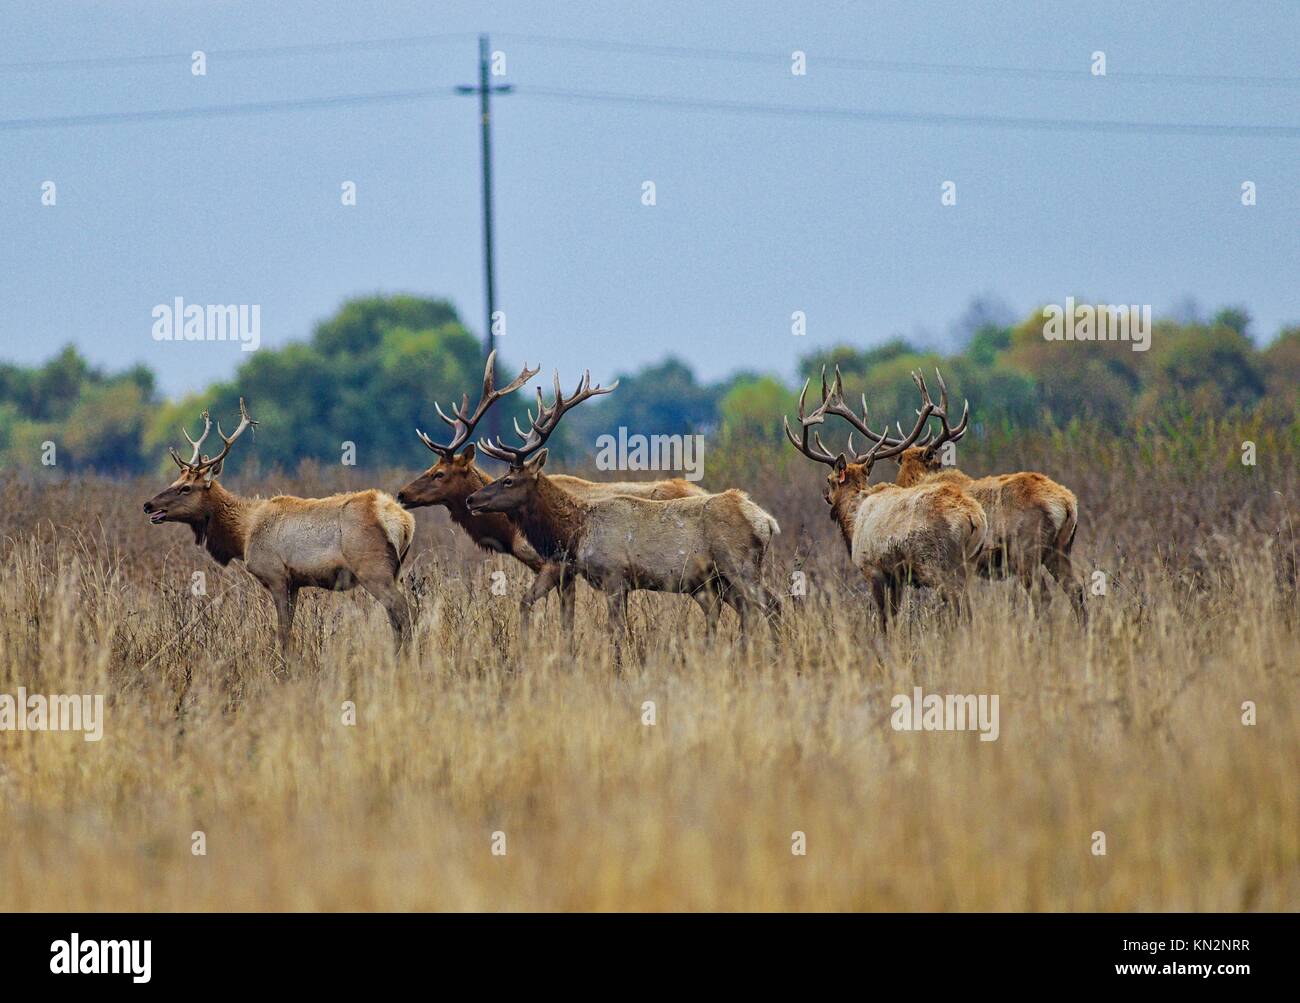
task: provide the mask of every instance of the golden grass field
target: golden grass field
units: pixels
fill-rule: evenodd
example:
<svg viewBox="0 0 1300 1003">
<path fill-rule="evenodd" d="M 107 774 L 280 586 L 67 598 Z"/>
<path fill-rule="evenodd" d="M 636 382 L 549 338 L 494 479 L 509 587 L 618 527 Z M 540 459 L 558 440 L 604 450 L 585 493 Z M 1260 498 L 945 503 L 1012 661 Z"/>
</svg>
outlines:
<svg viewBox="0 0 1300 1003">
<path fill-rule="evenodd" d="M 1057 477 L 1080 494 L 1082 517 L 1075 557 L 1079 574 L 1108 573 L 1107 596 L 1090 596 L 1090 624 L 1081 630 L 1062 596 L 1036 613 L 1015 584 L 976 582 L 969 624 L 917 596 L 897 632 L 880 641 L 868 600 L 818 497 L 823 470 L 776 450 L 705 477 L 706 486 L 743 485 L 782 522 L 768 577 L 786 591 L 792 570 L 807 572 L 809 596 L 791 600 L 779 644 L 762 627 L 746 652 L 728 611 L 719 641 L 706 645 L 701 612 L 681 596 L 634 597 L 628 663 L 614 671 L 601 598 L 580 584 L 577 659 L 562 647 L 555 598 L 538 617 L 530 649 L 519 650 L 517 601 L 529 575 L 520 565 L 473 550 L 439 511 L 423 510 L 403 584 L 418 603 L 419 648 L 395 659 L 383 611 L 365 594 L 306 593 L 295 629 L 300 654 L 277 661 L 272 603 L 239 565 L 218 569 L 181 526 L 148 527 L 139 506 L 163 480 L 0 478 L 0 692 L 105 693 L 109 709 L 102 742 L 67 733 L 0 733 L 0 910 L 1294 910 L 1300 903 L 1300 722 L 1296 579 L 1296 446 L 1261 442 L 1259 466 L 1241 468 L 1231 434 L 1190 459 L 1173 446 L 1069 448 L 1050 442 L 968 462 L 972 472 L 1030 467 Z M 894 732 L 889 699 L 918 685 L 927 692 L 999 694 L 1001 737 L 987 743 L 972 733 Z M 294 476 L 227 475 L 230 489 L 312 493 L 377 484 L 393 491 L 416 472 L 305 469 Z M 190 595 L 191 573 L 206 571 L 208 597 Z M 490 573 L 506 571 L 509 595 L 492 596 Z M 1242 702 L 1256 703 L 1258 724 L 1242 724 Z M 642 703 L 656 702 L 657 724 L 642 725 Z M 206 856 L 190 853 L 195 830 L 206 833 Z M 806 833 L 807 855 L 791 854 L 794 831 Z M 343 702 L 356 702 L 357 725 L 342 724 Z M 1090 852 L 1095 831 L 1106 833 L 1106 856 Z M 505 833 L 506 855 L 491 854 L 496 831 Z"/>
</svg>

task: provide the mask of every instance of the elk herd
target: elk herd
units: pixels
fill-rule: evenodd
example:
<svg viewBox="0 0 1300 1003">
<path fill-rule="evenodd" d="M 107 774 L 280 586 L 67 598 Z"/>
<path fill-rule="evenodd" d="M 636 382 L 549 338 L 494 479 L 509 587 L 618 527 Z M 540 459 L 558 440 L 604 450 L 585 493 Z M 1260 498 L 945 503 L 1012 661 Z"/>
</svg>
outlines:
<svg viewBox="0 0 1300 1003">
<path fill-rule="evenodd" d="M 567 397 L 556 374 L 550 405 L 540 389 L 526 429 L 514 421 L 517 445 L 498 437 L 473 440 L 476 427 L 495 403 L 514 394 L 540 372 L 526 367 L 506 387 L 496 388 L 494 352 L 487 360 L 481 396 L 471 412 L 467 393 L 449 415 L 433 407 L 451 432 L 445 444 L 415 430 L 437 461 L 393 496 L 374 489 L 317 498 L 245 498 L 224 488 L 217 479 L 234 442 L 255 424 L 241 398 L 239 424 L 228 438 L 217 424 L 222 449 L 211 459 L 202 450 L 214 426 L 206 411 L 198 440 L 183 432 L 193 451 L 188 461 L 171 449 L 180 477 L 143 505 L 151 523 L 178 522 L 191 526 L 197 544 L 223 565 L 237 558 L 270 593 L 277 609 L 279 648 L 288 651 L 299 589 L 366 589 L 384 608 L 400 646 L 412 634 L 412 614 L 397 578 L 416 531 L 411 508 L 445 506 L 453 522 L 483 549 L 512 556 L 535 573 L 520 606 L 520 637 L 527 636 L 532 605 L 556 589 L 566 636 L 573 640 L 576 579 L 605 594 L 616 659 L 620 656 L 630 590 L 684 593 L 700 604 L 711 637 L 725 604 L 737 612 L 743 637 L 759 613 L 776 630 L 783 599 L 764 583 L 764 563 L 779 526 L 774 518 L 739 488 L 710 493 L 683 479 L 601 483 L 545 471 L 548 440 L 567 411 L 618 386 L 593 386 L 587 373 Z M 969 403 L 955 426 L 949 424 L 947 386 L 937 373 L 940 401 L 936 405 L 920 372 L 911 375 L 921 400 L 910 432 L 871 429 L 864 395 L 860 414 L 846 403 L 838 367 L 829 388 L 823 371 L 820 404 L 808 413 L 806 382 L 798 400 L 797 435 L 786 418 L 785 435 L 801 454 L 829 467 L 824 496 L 853 563 L 865 578 L 884 630 L 897 614 L 907 585 L 933 589 L 955 611 L 963 608 L 969 575 L 1012 576 L 1047 598 L 1043 569 L 1061 583 L 1081 620 L 1085 613 L 1083 590 L 1072 574 L 1069 556 L 1079 518 L 1074 493 L 1040 473 L 1021 472 L 973 478 L 942 462 L 942 448 L 961 439 L 969 423 Z M 829 415 L 848 424 L 846 450 L 835 453 L 822 443 L 821 428 Z M 898 465 L 894 482 L 870 483 L 873 466 L 884 459 Z M 479 452 L 508 466 L 495 478 L 475 463 Z M 865 440 L 862 453 L 854 445 L 855 433 Z"/>
</svg>

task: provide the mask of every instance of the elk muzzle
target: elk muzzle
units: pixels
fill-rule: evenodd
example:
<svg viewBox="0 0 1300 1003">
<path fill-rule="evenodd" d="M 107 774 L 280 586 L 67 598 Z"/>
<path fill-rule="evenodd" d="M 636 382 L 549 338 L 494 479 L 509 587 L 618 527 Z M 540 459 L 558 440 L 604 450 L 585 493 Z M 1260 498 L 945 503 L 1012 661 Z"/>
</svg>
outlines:
<svg viewBox="0 0 1300 1003">
<path fill-rule="evenodd" d="M 159 507 L 152 500 L 144 503 L 143 507 L 143 511 L 150 516 L 150 524 L 156 524 L 161 523 L 166 518 L 166 510 Z"/>
</svg>

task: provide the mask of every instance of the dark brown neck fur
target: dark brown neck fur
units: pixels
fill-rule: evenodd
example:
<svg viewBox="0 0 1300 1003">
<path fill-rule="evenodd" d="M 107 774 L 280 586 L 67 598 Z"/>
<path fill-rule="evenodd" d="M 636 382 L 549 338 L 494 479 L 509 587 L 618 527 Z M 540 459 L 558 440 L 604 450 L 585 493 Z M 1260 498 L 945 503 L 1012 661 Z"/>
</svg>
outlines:
<svg viewBox="0 0 1300 1003">
<path fill-rule="evenodd" d="M 466 505 L 467 498 L 476 491 L 491 482 L 492 478 L 475 464 L 470 464 L 463 477 L 457 480 L 458 494 L 441 502 L 447 509 L 453 522 L 464 530 L 474 542 L 487 551 L 511 554 L 535 571 L 540 569 L 541 563 L 535 555 L 516 545 L 522 534 L 507 514 L 498 513 L 471 514 Z"/>
<path fill-rule="evenodd" d="M 541 556 L 548 560 L 565 560 L 575 554 L 577 542 L 584 528 L 589 508 L 587 504 L 551 482 L 545 474 L 539 474 L 535 487 L 525 504 L 514 512 L 513 521 L 523 532 L 528 541 Z"/>
<path fill-rule="evenodd" d="M 206 547 L 212 558 L 224 566 L 234 559 L 244 559 L 247 533 L 245 519 L 248 501 L 224 489 L 218 482 L 214 481 L 208 490 L 210 503 L 207 517 L 204 522 L 190 525 L 195 535 L 195 543 Z"/>
<path fill-rule="evenodd" d="M 470 513 L 465 503 L 469 496 L 490 482 L 491 478 L 475 465 L 470 465 L 463 479 L 457 479 L 459 494 L 443 500 L 452 520 L 476 542 L 487 549 L 510 552 L 515 530 L 506 516 L 496 513 L 475 516 Z"/>
</svg>

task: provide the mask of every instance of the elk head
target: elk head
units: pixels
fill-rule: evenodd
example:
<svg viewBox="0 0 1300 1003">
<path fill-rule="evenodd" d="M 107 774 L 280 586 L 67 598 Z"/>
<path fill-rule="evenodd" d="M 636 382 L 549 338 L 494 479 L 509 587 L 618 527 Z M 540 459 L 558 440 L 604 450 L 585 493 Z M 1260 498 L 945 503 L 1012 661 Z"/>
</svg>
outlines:
<svg viewBox="0 0 1300 1003">
<path fill-rule="evenodd" d="M 498 390 L 495 386 L 495 349 L 489 356 L 486 363 L 481 398 L 473 413 L 469 414 L 468 395 L 463 395 L 460 406 L 452 405 L 452 417 L 448 417 L 435 401 L 435 409 L 440 419 L 452 428 L 451 441 L 441 445 L 421 430 L 415 430 L 421 441 L 439 457 L 435 464 L 401 489 L 396 496 L 397 501 L 408 509 L 441 504 L 456 504 L 481 486 L 481 478 L 474 468 L 475 448 L 470 439 L 477 424 L 496 401 L 512 394 L 535 376 L 541 368 L 530 370 L 525 366 L 518 377 L 507 386 Z"/>
<path fill-rule="evenodd" d="M 945 443 L 958 441 L 966 432 L 969 420 L 969 401 L 964 401 L 962 417 L 956 427 L 949 426 L 947 387 L 937 367 L 935 373 L 941 392 L 940 404 L 932 407 L 932 416 L 938 418 L 941 424 L 941 430 L 937 437 L 928 430 L 925 437 L 902 451 L 898 456 L 899 472 L 896 482 L 902 486 L 912 486 L 928 474 L 941 470 L 943 465 L 939 450 Z M 900 441 L 886 436 L 886 444 L 891 446 Z M 899 435 L 903 434 L 899 426 Z"/>
<path fill-rule="evenodd" d="M 202 446 L 212 430 L 212 422 L 206 410 L 201 416 L 204 423 L 203 432 L 197 440 L 190 439 L 186 430 L 181 430 L 194 451 L 187 462 L 173 449 L 169 449 L 170 455 L 181 471 L 180 476 L 167 488 L 145 503 L 143 509 L 153 524 L 165 522 L 181 522 L 196 526 L 206 523 L 212 512 L 212 492 L 224 461 L 233 444 L 244 431 L 258 423 L 249 416 L 242 396 L 239 403 L 241 421 L 231 437 L 225 437 L 218 422 L 217 431 L 224 443 L 221 453 L 211 458 L 202 454 Z"/>
<path fill-rule="evenodd" d="M 862 395 L 862 413 L 860 417 L 844 402 L 841 375 L 837 366 L 833 385 L 827 390 L 824 369 L 822 375 L 822 403 L 812 414 L 806 414 L 806 398 L 810 380 L 806 381 L 799 398 L 798 411 L 801 433 L 796 439 L 787 418 L 783 419 L 788 440 L 804 455 L 831 467 L 823 497 L 833 509 L 868 487 L 872 466 L 879 460 L 896 456 L 913 444 L 923 430 L 934 407 L 920 373 L 913 373 L 913 379 L 921 393 L 922 403 L 917 422 L 911 433 L 899 440 L 890 441 L 886 435 L 874 433 L 868 426 L 866 397 Z M 854 447 L 852 430 L 849 435 L 846 450 L 834 455 L 825 447 L 813 426 L 822 424 L 828 413 L 847 420 L 853 428 L 874 442 L 866 452 L 859 453 Z"/>
<path fill-rule="evenodd" d="M 610 387 L 590 386 L 590 371 L 586 371 L 574 394 L 567 398 L 563 395 L 558 372 L 554 376 L 554 402 L 549 408 L 545 406 L 541 388 L 537 389 L 537 413 L 535 417 L 529 410 L 530 428 L 526 434 L 515 421 L 515 430 L 523 443 L 518 447 L 506 446 L 498 436 L 495 442 L 480 440 L 479 445 L 486 454 L 510 464 L 507 473 L 477 491 L 466 500 L 469 510 L 476 515 L 488 512 L 505 512 L 521 507 L 532 497 L 548 455 L 545 443 L 556 427 L 560 418 L 570 409 L 588 398 L 612 392 L 618 385 L 617 379 Z"/>
</svg>

